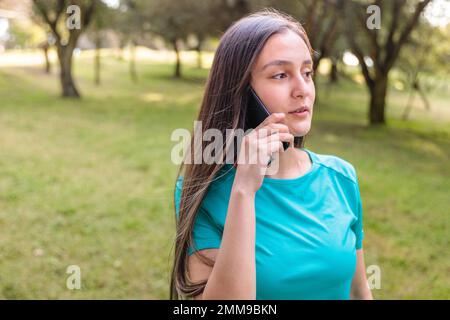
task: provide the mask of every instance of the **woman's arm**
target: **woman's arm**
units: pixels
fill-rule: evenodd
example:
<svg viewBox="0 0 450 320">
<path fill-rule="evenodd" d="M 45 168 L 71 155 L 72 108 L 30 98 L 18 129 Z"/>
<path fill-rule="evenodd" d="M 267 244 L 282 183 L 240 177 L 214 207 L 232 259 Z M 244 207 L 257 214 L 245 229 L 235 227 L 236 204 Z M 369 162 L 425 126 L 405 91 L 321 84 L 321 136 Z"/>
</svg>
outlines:
<svg viewBox="0 0 450 320">
<path fill-rule="evenodd" d="M 357 253 L 357 264 L 355 273 L 352 281 L 351 288 L 350 298 L 353 300 L 373 300 L 373 297 L 367 281 L 366 275 L 364 258 L 364 254 L 362 249 L 356 251 Z"/>
<path fill-rule="evenodd" d="M 242 299 L 251 300 L 256 299 L 256 277 L 255 254 L 255 209 L 254 204 L 255 198 L 255 194 L 233 186 L 231 193 L 225 225 L 220 249 L 217 254 L 216 260 L 202 295 L 202 299 Z"/>
<path fill-rule="evenodd" d="M 256 193 L 262 185 L 265 173 L 268 168 L 268 161 L 272 155 L 283 150 L 282 142 L 291 142 L 293 146 L 294 136 L 289 133 L 289 128 L 282 122 L 285 117 L 285 113 L 273 113 L 248 134 L 244 136 L 237 161 L 238 165 L 231 192 L 225 224 L 220 247 L 212 269 L 202 295 L 202 299 L 240 299 L 251 300 L 256 299 L 255 224 L 255 199 Z M 256 159 L 250 155 L 257 155 Z M 250 149 L 250 154 L 245 151 Z"/>
</svg>

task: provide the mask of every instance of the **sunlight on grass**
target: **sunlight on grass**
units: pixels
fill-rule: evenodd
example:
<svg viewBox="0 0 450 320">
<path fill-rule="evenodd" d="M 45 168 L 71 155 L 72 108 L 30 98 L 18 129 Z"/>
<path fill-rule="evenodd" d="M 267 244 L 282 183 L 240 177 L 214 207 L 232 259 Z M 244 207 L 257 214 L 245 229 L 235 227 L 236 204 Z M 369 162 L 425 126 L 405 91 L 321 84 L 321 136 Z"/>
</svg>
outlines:
<svg viewBox="0 0 450 320">
<path fill-rule="evenodd" d="M 146 93 L 141 96 L 141 99 L 146 102 L 159 102 L 164 100 L 164 96 L 162 94 L 156 93 Z"/>
<path fill-rule="evenodd" d="M 0 54 L 0 67 L 31 66 L 43 65 L 45 62 L 44 56 L 42 51 L 35 49 L 29 49 L 25 50 L 9 50 Z M 176 57 L 174 52 L 170 50 L 155 50 L 143 47 L 137 47 L 135 51 L 135 57 L 137 61 L 143 61 L 147 60 L 156 63 L 172 63 L 175 61 Z M 109 49 L 100 49 L 101 55 L 105 57 L 112 56 L 121 57 L 127 60 L 131 60 L 131 52 L 128 48 L 124 48 L 122 51 Z M 185 63 L 192 64 L 197 63 L 197 52 L 192 50 L 190 51 L 181 51 L 181 58 Z M 74 50 L 74 58 L 94 59 L 95 54 L 95 50 Z M 204 68 L 208 68 L 211 66 L 213 58 L 213 53 L 206 51 L 202 52 L 202 64 Z M 52 63 L 57 63 L 57 55 L 55 49 L 49 49 L 49 58 Z"/>
</svg>

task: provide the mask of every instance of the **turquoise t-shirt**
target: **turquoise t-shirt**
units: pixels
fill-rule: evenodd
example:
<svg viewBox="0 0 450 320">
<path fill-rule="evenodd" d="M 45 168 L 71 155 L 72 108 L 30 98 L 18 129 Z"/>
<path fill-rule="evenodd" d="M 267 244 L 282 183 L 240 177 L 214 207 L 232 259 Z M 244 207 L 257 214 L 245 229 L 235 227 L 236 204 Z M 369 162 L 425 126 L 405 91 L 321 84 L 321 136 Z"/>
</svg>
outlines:
<svg viewBox="0 0 450 320">
<path fill-rule="evenodd" d="M 361 199 L 356 171 L 350 163 L 336 156 L 317 154 L 304 148 L 310 157 L 312 164 L 311 170 L 299 177 L 290 179 L 264 178 L 261 188 L 257 192 L 255 198 L 256 232 L 255 242 L 257 299 L 349 299 L 352 279 L 356 269 L 356 250 L 361 249 L 364 235 L 362 222 L 363 216 Z M 226 218 L 229 199 L 236 170 L 231 164 L 225 164 L 209 188 L 196 217 L 193 233 L 194 242 L 198 250 L 210 248 L 220 248 Z M 181 175 L 177 181 L 174 195 L 177 219 L 183 178 Z M 188 255 L 193 254 L 193 249 L 189 248 Z"/>
</svg>

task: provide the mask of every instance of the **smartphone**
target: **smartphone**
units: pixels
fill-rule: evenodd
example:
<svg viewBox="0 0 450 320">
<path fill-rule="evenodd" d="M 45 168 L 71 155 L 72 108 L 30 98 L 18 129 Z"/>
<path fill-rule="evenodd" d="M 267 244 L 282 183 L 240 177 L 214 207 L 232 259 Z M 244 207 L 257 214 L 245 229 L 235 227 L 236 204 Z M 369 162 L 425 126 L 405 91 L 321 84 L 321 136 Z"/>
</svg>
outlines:
<svg viewBox="0 0 450 320">
<path fill-rule="evenodd" d="M 270 115 L 270 113 L 259 97 L 251 86 L 249 85 L 247 89 L 248 99 L 247 111 L 246 113 L 244 131 L 246 131 L 249 129 L 254 129 Z M 289 146 L 289 142 L 282 142 L 285 151 Z"/>
</svg>

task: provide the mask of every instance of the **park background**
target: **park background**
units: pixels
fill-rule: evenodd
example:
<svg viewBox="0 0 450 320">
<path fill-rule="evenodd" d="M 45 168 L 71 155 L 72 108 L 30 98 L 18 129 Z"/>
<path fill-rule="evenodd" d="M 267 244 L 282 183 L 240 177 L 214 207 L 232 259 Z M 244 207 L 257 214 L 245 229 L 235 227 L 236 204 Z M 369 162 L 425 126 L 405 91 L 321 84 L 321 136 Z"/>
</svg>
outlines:
<svg viewBox="0 0 450 320">
<path fill-rule="evenodd" d="M 313 124 L 305 146 L 317 153 L 336 155 L 352 163 L 357 170 L 363 203 L 365 237 L 364 244 L 366 266 L 377 265 L 381 271 L 381 288 L 372 290 L 375 299 L 450 299 L 449 218 L 450 192 L 450 75 L 450 4 L 444 0 L 413 1 L 301 0 L 176 0 L 172 1 L 152 0 L 65 1 L 55 0 L 16 1 L 0 0 L 0 299 L 167 299 L 175 233 L 173 194 L 177 166 L 171 162 L 171 133 L 178 128 L 192 129 L 199 107 L 206 79 L 220 36 L 232 22 L 260 8 L 271 7 L 291 14 L 305 26 L 315 50 L 317 99 L 314 109 Z M 69 265 L 78 265 L 81 271 L 81 289 L 69 290 L 66 284 Z M 66 9 L 73 4 L 77 5 L 81 14 L 81 29 L 68 29 L 66 22 L 72 14 Z M 366 9 L 372 4 L 377 5 L 381 12 L 380 28 L 370 29 L 366 22 L 373 12 Z"/>
</svg>

